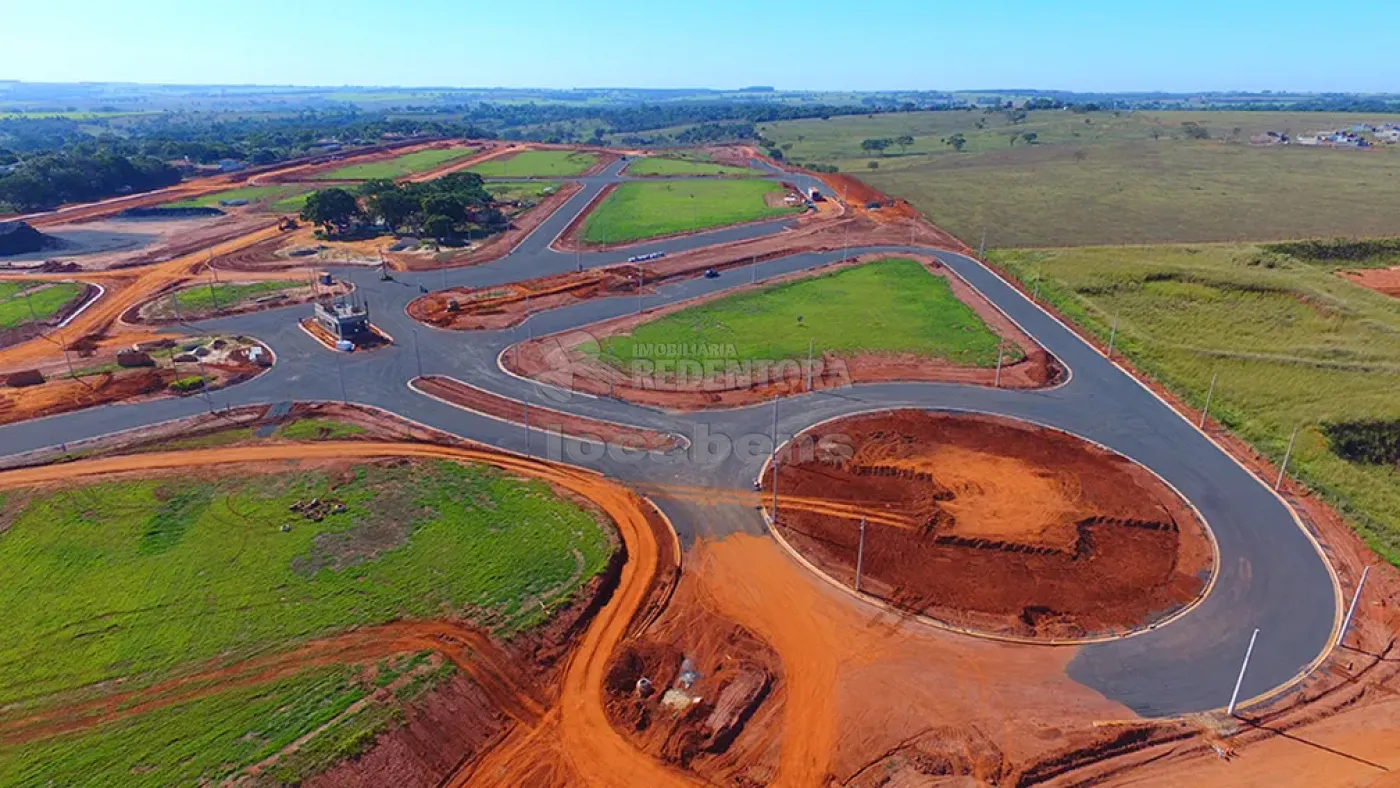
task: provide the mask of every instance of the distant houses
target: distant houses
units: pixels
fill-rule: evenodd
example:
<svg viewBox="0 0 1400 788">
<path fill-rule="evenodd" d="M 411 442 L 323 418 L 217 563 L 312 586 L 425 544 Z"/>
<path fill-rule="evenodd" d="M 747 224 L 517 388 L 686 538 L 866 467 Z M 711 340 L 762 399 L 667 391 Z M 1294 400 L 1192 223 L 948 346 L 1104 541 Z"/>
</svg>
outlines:
<svg viewBox="0 0 1400 788">
<path fill-rule="evenodd" d="M 1258 146 L 1270 146 L 1284 144 L 1294 144 L 1307 147 L 1324 147 L 1350 149 L 1365 149 L 1380 145 L 1400 144 L 1400 125 L 1388 123 L 1377 125 L 1361 123 L 1348 128 L 1316 132 L 1296 136 L 1290 139 L 1288 135 L 1272 131 L 1250 136 L 1250 144 Z"/>
</svg>

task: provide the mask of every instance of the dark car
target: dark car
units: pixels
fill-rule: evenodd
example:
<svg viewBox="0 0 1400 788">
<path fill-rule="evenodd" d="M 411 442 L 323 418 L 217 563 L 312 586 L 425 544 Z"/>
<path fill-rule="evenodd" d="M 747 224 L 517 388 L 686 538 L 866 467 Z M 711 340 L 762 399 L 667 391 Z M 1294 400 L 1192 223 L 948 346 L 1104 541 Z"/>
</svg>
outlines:
<svg viewBox="0 0 1400 788">
<path fill-rule="evenodd" d="M 704 273 L 704 277 L 708 279 L 712 279 L 717 278 L 720 276 L 719 272 L 714 268 L 707 268 Z"/>
</svg>

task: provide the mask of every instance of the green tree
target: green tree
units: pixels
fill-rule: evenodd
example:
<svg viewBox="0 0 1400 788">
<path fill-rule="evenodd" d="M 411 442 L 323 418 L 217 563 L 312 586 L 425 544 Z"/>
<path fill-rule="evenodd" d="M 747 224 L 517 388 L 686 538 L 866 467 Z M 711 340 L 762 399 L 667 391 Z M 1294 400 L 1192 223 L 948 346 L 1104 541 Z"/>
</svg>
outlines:
<svg viewBox="0 0 1400 788">
<path fill-rule="evenodd" d="M 867 167 L 872 170 L 879 168 L 879 162 L 874 160 L 868 161 Z"/>
<path fill-rule="evenodd" d="M 902 153 L 906 152 L 907 148 L 915 143 L 915 138 L 911 135 L 906 134 L 900 136 L 895 139 L 895 143 L 900 147 Z"/>
<path fill-rule="evenodd" d="M 1021 135 L 1021 137 L 1027 144 L 1037 144 L 1038 140 L 1038 133 L 1034 132 L 1027 132 Z"/>
<path fill-rule="evenodd" d="M 455 229 L 456 223 L 453 219 L 442 215 L 428 215 L 423 222 L 423 228 L 424 232 L 440 241 L 452 235 Z"/>
<path fill-rule="evenodd" d="M 884 139 L 868 138 L 861 141 L 861 149 L 868 153 L 874 153 L 883 154 L 883 152 L 890 144 L 890 140 Z"/>
<path fill-rule="evenodd" d="M 397 229 L 420 211 L 421 203 L 403 190 L 396 188 L 391 188 L 370 197 L 367 202 L 368 213 L 382 220 L 391 230 Z"/>
<path fill-rule="evenodd" d="M 356 198 L 349 192 L 340 188 L 331 188 L 311 193 L 308 198 L 300 214 L 301 219 L 323 227 L 330 231 L 341 231 L 349 226 L 352 221 L 362 215 Z"/>
<path fill-rule="evenodd" d="M 966 144 L 966 138 L 964 134 L 960 132 L 950 136 L 945 139 L 945 144 L 946 144 L 952 147 L 958 152 L 962 151 Z"/>
</svg>

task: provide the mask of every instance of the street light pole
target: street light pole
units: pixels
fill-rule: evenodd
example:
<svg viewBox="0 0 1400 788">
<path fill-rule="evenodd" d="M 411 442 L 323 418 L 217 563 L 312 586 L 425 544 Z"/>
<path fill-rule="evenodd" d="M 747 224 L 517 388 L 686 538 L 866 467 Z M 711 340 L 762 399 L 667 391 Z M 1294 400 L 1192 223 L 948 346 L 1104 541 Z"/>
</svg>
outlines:
<svg viewBox="0 0 1400 788">
<path fill-rule="evenodd" d="M 1287 467 L 1289 463 L 1296 439 L 1299 428 L 1295 426 L 1291 437 L 1276 481 L 1275 488 L 1276 491 L 1280 489 L 1286 474 Z"/>
<path fill-rule="evenodd" d="M 419 345 L 419 341 L 416 327 L 412 327 L 411 331 L 413 339 L 415 357 L 417 366 L 417 374 L 419 378 L 423 378 L 423 372 L 421 356 Z"/>
<path fill-rule="evenodd" d="M 1351 622 L 1368 575 L 1369 571 L 1369 565 L 1362 568 L 1363 572 L 1356 588 L 1353 599 L 1338 634 L 1336 645 L 1340 646 L 1344 640 Z"/>
<path fill-rule="evenodd" d="M 860 593 L 863 568 L 863 553 L 867 522 L 867 518 L 863 516 L 860 521 L 858 548 L 855 579 L 855 589 L 856 593 Z"/>
<path fill-rule="evenodd" d="M 779 465 L 780 461 L 777 426 L 778 422 L 778 399 L 775 395 L 773 402 L 772 439 L 773 443 L 772 468 L 773 466 L 772 493 L 773 524 L 776 528 L 778 518 L 778 497 Z"/>
<path fill-rule="evenodd" d="M 1205 428 L 1212 399 L 1218 376 L 1217 372 L 1212 378 L 1203 410 L 1200 417 L 1198 427 L 1203 430 Z"/>
<path fill-rule="evenodd" d="M 1237 704 L 1238 697 L 1248 665 L 1259 632 L 1259 628 L 1255 628 L 1252 635 L 1227 709 L 1227 716 L 1234 716 L 1235 709 Z"/>
<path fill-rule="evenodd" d="M 994 388 L 999 388 L 1000 384 L 1004 357 L 1004 350 L 1005 338 L 1002 337 L 998 346 L 998 352 L 997 363 L 994 382 Z"/>
</svg>

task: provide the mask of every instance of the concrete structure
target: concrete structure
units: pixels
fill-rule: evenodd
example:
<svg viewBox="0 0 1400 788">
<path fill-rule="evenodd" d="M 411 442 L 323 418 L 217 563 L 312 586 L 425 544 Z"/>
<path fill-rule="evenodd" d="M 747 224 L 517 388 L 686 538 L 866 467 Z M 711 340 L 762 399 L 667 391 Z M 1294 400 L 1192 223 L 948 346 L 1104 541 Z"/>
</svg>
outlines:
<svg viewBox="0 0 1400 788">
<path fill-rule="evenodd" d="M 344 298 L 317 301 L 314 306 L 314 319 L 338 339 L 345 340 L 361 336 L 369 332 L 369 313 L 366 305 Z"/>
</svg>

